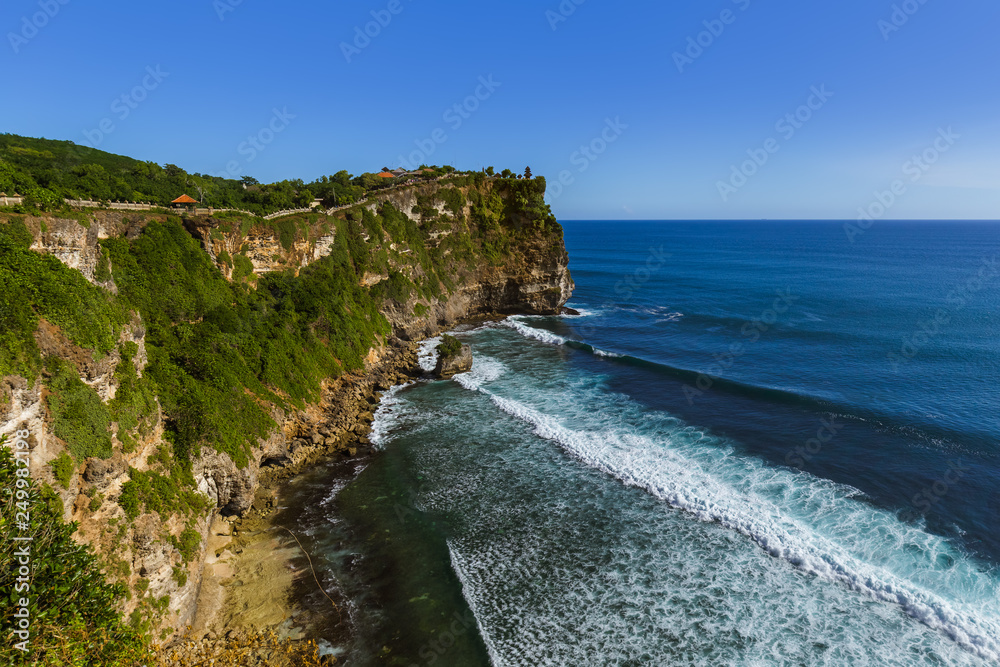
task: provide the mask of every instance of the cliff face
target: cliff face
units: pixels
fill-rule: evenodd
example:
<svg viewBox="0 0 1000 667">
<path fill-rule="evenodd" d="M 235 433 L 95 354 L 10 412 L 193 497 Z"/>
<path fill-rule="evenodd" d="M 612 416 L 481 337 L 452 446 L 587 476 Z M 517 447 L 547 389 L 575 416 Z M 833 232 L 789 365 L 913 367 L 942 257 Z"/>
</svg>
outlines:
<svg viewBox="0 0 1000 667">
<path fill-rule="evenodd" d="M 332 218 L 316 213 L 270 222 L 237 218 L 186 218 L 184 225 L 228 279 L 256 288 L 260 276 L 271 271 L 298 272 L 336 251 L 338 235 L 353 234 L 351 262 L 358 267 L 359 284 L 386 293 L 380 310 L 392 327 L 392 336 L 380 336 L 365 356 L 363 369 L 323 381 L 320 399 L 296 410 L 272 405 L 267 408 L 276 427 L 255 443 L 244 466 L 205 443 L 190 465 L 195 488 L 209 509 L 184 517 L 167 511 L 145 512 L 130 520 L 122 505 L 122 488 L 137 475 L 156 469 L 165 454 L 167 425 L 158 401 L 147 425 L 129 430 L 112 423 L 112 456 L 78 461 L 68 485 L 58 484 L 50 464 L 68 448 L 54 433 L 44 378 L 0 377 L 0 434 L 28 428 L 32 476 L 59 491 L 67 519 L 80 522 L 78 538 L 93 545 L 102 554 L 112 575 L 138 592 L 127 604 L 127 614 L 138 609 L 161 627 L 180 628 L 193 620 L 202 575 L 215 553 L 206 553 L 216 515 L 243 514 L 260 502 L 260 484 L 286 477 L 323 455 L 338 451 L 347 456 L 366 446 L 377 393 L 407 378 L 407 369 L 417 366 L 411 342 L 434 335 L 463 319 L 491 313 L 556 314 L 573 291 L 561 229 L 540 205 L 540 193 L 530 191 L 528 182 L 512 184 L 479 180 L 428 184 L 386 192 Z M 150 222 L 167 219 L 153 214 L 94 211 L 72 219 L 47 216 L 22 219 L 34 239 L 30 249 L 53 256 L 105 290 L 118 293 L 101 239 L 137 239 Z M 129 359 L 140 379 L 147 364 L 144 323 L 135 311 L 131 322 L 122 329 L 119 348 L 101 358 L 72 344 L 55 325 L 42 320 L 33 336 L 43 356 L 64 359 L 78 369 L 81 380 L 107 404 L 118 392 L 121 344 L 130 343 L 139 351 Z M 181 538 L 195 534 L 199 543 L 195 557 L 182 557 Z M 165 612 L 155 602 L 169 595 Z"/>
</svg>

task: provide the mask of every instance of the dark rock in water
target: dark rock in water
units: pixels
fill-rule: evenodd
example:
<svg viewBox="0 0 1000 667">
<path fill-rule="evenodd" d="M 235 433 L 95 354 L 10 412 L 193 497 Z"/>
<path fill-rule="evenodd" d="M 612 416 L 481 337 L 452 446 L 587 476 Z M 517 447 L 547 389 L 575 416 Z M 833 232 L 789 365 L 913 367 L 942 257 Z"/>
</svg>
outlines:
<svg viewBox="0 0 1000 667">
<path fill-rule="evenodd" d="M 580 312 L 570 307 L 562 306 L 558 312 L 563 315 L 578 316 L 580 315 Z"/>
<path fill-rule="evenodd" d="M 440 379 L 449 379 L 459 373 L 467 372 L 471 370 L 473 362 L 473 357 L 470 344 L 463 344 L 457 353 L 450 355 L 440 354 L 434 373 L 434 375 Z"/>
</svg>

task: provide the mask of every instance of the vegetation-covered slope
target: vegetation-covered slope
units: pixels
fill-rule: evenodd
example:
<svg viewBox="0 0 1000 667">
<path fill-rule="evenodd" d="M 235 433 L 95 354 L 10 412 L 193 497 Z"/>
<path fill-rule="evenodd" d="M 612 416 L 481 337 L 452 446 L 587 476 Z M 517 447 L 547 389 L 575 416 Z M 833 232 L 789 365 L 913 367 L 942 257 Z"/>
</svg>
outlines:
<svg viewBox="0 0 1000 667">
<path fill-rule="evenodd" d="M 369 200 L 333 217 L 316 212 L 265 222 L 258 217 L 231 214 L 210 218 L 115 212 L 28 214 L 0 210 L 0 427 L 22 428 L 22 420 L 32 421 L 33 476 L 63 498 L 66 516 L 80 520 L 108 579 L 124 586 L 129 598 L 115 603 L 129 615 L 128 629 L 152 637 L 167 617 L 178 618 L 181 597 L 197 593 L 198 562 L 211 513 L 226 505 L 245 509 L 250 502 L 230 503 L 234 493 L 251 500 L 265 440 L 280 449 L 291 447 L 288 419 L 318 406 L 325 384 L 347 372 L 362 371 L 394 335 L 410 337 L 433 332 L 462 316 L 497 311 L 554 312 L 569 294 L 562 233 L 543 200 L 544 181 L 473 174 L 386 192 L 369 192 Z M 98 258 L 87 271 L 68 268 L 86 253 Z M 245 475 L 220 474 L 205 482 L 222 460 Z"/>
<path fill-rule="evenodd" d="M 164 207 L 184 193 L 192 196 L 206 206 L 246 210 L 259 215 L 307 206 L 316 198 L 322 199 L 325 206 L 330 207 L 357 202 L 370 192 L 389 187 L 396 180 L 380 178 L 371 172 L 355 177 L 343 170 L 307 183 L 299 179 L 264 185 L 248 175 L 237 179 L 187 172 L 174 164 L 161 165 L 114 154 L 70 142 L 32 138 L 0 133 L 0 192 L 25 195 L 27 207 L 57 210 L 64 198 L 89 200 L 146 202 Z M 454 171 L 451 167 L 425 167 L 426 171 L 410 178 L 429 180 Z"/>
</svg>

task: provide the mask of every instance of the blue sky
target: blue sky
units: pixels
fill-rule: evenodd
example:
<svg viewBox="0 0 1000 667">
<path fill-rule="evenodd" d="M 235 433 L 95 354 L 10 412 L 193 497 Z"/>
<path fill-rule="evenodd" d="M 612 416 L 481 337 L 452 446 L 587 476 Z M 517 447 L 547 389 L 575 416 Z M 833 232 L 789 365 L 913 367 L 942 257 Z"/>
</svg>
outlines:
<svg viewBox="0 0 1000 667">
<path fill-rule="evenodd" d="M 567 0 L 460 3 L 405 0 L 350 2 L 203 0 L 148 2 L 61 0 L 6 0 L 0 10 L 0 59 L 5 75 L 0 131 L 96 144 L 101 149 L 205 173 L 222 173 L 230 166 L 265 181 L 392 168 L 416 158 L 469 170 L 491 165 L 547 176 L 553 210 L 563 219 L 856 218 L 859 207 L 885 218 L 995 218 L 1000 207 L 1000 8 L 994 0 L 861 1 L 721 0 L 686 2 Z M 247 138 L 256 137 L 261 150 L 251 149 Z"/>
</svg>

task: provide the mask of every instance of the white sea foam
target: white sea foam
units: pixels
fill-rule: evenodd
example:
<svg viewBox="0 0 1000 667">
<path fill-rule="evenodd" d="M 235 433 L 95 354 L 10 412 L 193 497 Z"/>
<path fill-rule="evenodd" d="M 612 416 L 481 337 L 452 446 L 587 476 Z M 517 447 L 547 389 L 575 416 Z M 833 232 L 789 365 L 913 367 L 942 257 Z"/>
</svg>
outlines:
<svg viewBox="0 0 1000 667">
<path fill-rule="evenodd" d="M 516 331 L 526 338 L 537 340 L 544 343 L 560 346 L 564 345 L 568 342 L 579 342 L 570 340 L 548 331 L 531 327 L 526 324 L 520 319 L 515 317 L 511 317 L 503 321 L 504 325 Z M 627 355 L 604 350 L 591 346 L 595 356 L 610 358 L 621 358 Z"/>
<path fill-rule="evenodd" d="M 857 500 L 861 492 L 804 474 L 770 468 L 756 460 L 735 456 L 719 441 L 688 427 L 678 427 L 667 437 L 624 426 L 621 421 L 601 425 L 587 419 L 596 412 L 577 396 L 564 406 L 572 415 L 574 428 L 520 400 L 509 399 L 478 387 L 500 410 L 532 426 L 538 436 L 553 441 L 585 463 L 707 522 L 717 523 L 750 539 L 767 553 L 813 575 L 839 583 L 879 601 L 898 605 L 911 617 L 949 637 L 965 649 L 987 660 L 1000 661 L 1000 618 L 997 614 L 998 583 L 941 538 L 899 521 L 892 515 Z"/>
<path fill-rule="evenodd" d="M 683 313 L 676 311 L 669 307 L 663 306 L 638 306 L 631 309 L 641 314 L 662 318 L 657 320 L 665 322 L 672 321 L 676 321 L 684 317 Z"/>
<path fill-rule="evenodd" d="M 679 312 L 668 312 L 663 314 L 661 318 L 656 320 L 656 323 L 667 323 L 676 322 L 680 320 L 684 317 L 684 314 Z"/>
<path fill-rule="evenodd" d="M 730 444 L 663 412 L 650 411 L 622 395 L 609 392 L 599 376 L 573 373 L 572 367 L 555 362 L 551 345 L 521 343 L 524 332 L 509 324 L 472 336 L 484 361 L 502 363 L 502 372 L 488 372 L 488 363 L 456 382 L 469 391 L 459 410 L 453 392 L 407 392 L 394 433 L 417 432 L 434 447 L 413 447 L 414 465 L 434 481 L 421 489 L 421 508 L 467 518 L 447 540 L 452 563 L 494 665 L 661 664 L 695 667 L 706 665 L 808 665 L 818 667 L 912 667 L 925 664 L 978 667 L 996 663 L 998 621 L 996 577 L 945 540 L 870 504 L 858 490 L 804 474 L 773 468 L 756 459 L 737 455 Z M 560 448 L 578 460 L 567 463 Z"/>
<path fill-rule="evenodd" d="M 422 370 L 429 372 L 434 370 L 439 355 L 436 348 L 442 342 L 443 338 L 439 336 L 422 341 L 418 348 L 418 363 Z"/>
<path fill-rule="evenodd" d="M 465 594 L 466 601 L 476 621 L 479 633 L 485 644 L 492 664 L 501 666 L 505 662 L 501 653 L 491 635 L 490 629 L 484 624 L 482 619 L 487 615 L 478 607 L 476 597 L 468 594 L 473 587 L 467 569 L 466 560 L 449 540 L 448 547 L 451 566 L 463 588 Z"/>
<path fill-rule="evenodd" d="M 522 335 L 552 345 L 564 345 L 567 339 L 548 331 L 531 327 L 526 324 L 518 317 L 510 317 L 503 320 L 501 324 L 515 330 Z"/>
<path fill-rule="evenodd" d="M 389 434 L 398 426 L 400 418 L 407 413 L 404 409 L 405 401 L 397 395 L 401 390 L 415 383 L 396 385 L 392 387 L 384 393 L 375 414 L 369 439 L 377 449 L 383 449 L 389 438 Z"/>
<path fill-rule="evenodd" d="M 467 389 L 472 390 L 476 390 L 485 384 L 495 381 L 505 373 L 506 368 L 502 363 L 497 360 L 487 356 L 474 356 L 473 365 L 471 371 L 455 375 L 453 379 Z"/>
</svg>

